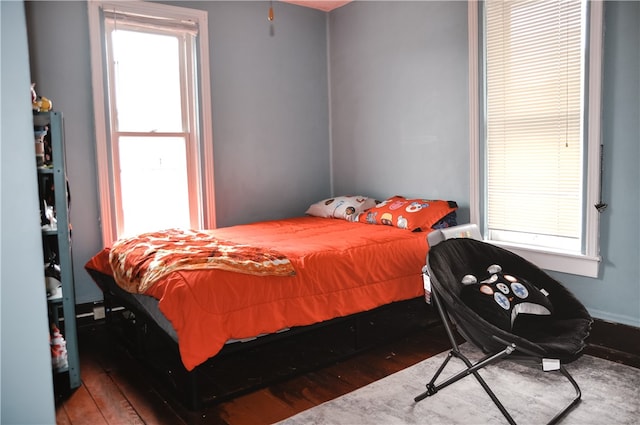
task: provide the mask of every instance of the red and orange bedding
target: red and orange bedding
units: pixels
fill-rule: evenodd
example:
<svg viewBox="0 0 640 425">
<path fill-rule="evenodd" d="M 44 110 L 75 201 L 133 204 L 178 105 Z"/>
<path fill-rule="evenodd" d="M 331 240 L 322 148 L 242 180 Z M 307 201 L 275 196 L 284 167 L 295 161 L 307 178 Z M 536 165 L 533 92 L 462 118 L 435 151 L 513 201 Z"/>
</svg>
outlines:
<svg viewBox="0 0 640 425">
<path fill-rule="evenodd" d="M 300 217 L 288 219 L 262 222 L 206 231 L 207 235 L 217 239 L 251 247 L 265 247 L 290 262 L 294 273 L 245 273 L 223 268 L 174 268 L 156 280 L 142 292 L 159 300 L 159 308 L 177 331 L 180 354 L 184 365 L 189 371 L 218 353 L 228 340 L 254 337 L 261 334 L 272 333 L 290 327 L 307 325 L 371 309 L 388 303 L 414 298 L 423 295 L 421 272 L 428 248 L 425 234 L 389 226 L 380 226 L 316 217 Z M 87 263 L 85 267 L 114 276 L 109 259 L 110 248 L 105 248 Z"/>
</svg>

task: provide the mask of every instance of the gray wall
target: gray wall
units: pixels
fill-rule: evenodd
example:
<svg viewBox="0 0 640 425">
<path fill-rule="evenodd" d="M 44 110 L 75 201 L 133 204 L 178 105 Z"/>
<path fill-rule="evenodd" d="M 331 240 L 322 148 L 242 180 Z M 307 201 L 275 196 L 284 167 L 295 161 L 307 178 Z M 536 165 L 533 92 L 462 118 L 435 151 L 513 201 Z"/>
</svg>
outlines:
<svg viewBox="0 0 640 425">
<path fill-rule="evenodd" d="M 640 327 L 640 119 L 640 2 L 605 2 L 605 24 L 602 135 L 604 150 L 603 199 L 609 206 L 601 216 L 601 255 L 604 260 L 599 279 L 590 279 L 554 272 L 555 277 L 564 282 L 586 305 L 593 316 Z"/>
<path fill-rule="evenodd" d="M 468 161 L 466 149 L 467 103 L 464 92 L 466 85 L 466 15 L 460 2 L 399 5 L 397 12 L 379 4 L 357 2 L 331 13 L 331 105 L 333 164 L 329 163 L 326 91 L 318 95 L 318 112 L 298 98 L 280 106 L 282 99 L 295 99 L 298 89 L 308 97 L 325 77 L 324 14 L 293 6 L 276 4 L 275 39 L 263 27 L 266 6 L 258 3 L 233 5 L 209 3 L 212 23 L 212 68 L 215 72 L 213 92 L 217 201 L 230 206 L 219 214 L 220 224 L 297 213 L 309 202 L 329 193 L 329 171 L 333 165 L 335 193 L 362 191 L 379 196 L 395 193 L 456 198 L 464 206 L 468 201 Z M 33 163 L 32 131 L 28 99 L 29 70 L 22 2 L 0 2 L 1 32 L 1 178 L 2 192 L 1 221 L 2 240 L 1 299 L 2 352 L 0 404 L 2 423 L 51 423 L 55 421 L 42 267 L 36 185 Z M 603 215 L 601 237 L 604 266 L 601 278 L 593 279 L 557 274 L 598 318 L 640 326 L 639 240 L 640 180 L 638 165 L 640 158 L 640 2 L 606 2 L 606 22 L 603 130 L 605 149 L 604 199 L 610 206 Z M 94 163 L 86 6 L 79 2 L 38 2 L 27 7 L 33 81 L 37 81 L 40 92 L 53 99 L 55 108 L 65 112 L 74 227 L 74 250 L 80 302 L 99 299 L 81 265 L 100 248 Z M 301 56 L 303 62 L 319 60 L 321 70 L 308 80 L 294 71 Z M 289 154 L 287 164 L 271 156 L 265 146 L 266 139 L 279 152 L 301 154 L 303 161 Z M 255 66 L 274 78 L 286 74 L 270 87 L 259 82 L 262 73 L 233 67 Z M 255 63 L 232 49 L 238 40 L 256 56 Z M 279 111 L 269 111 L 270 122 L 257 116 L 255 105 L 269 105 Z M 242 194 L 264 194 L 260 207 L 246 201 Z M 265 185 L 254 170 L 235 172 L 234 161 L 264 173 Z M 280 37 L 286 38 L 285 48 L 259 50 Z M 262 211 L 234 218 L 232 206 Z M 281 23 L 285 17 L 311 27 L 315 36 L 305 35 L 301 24 Z M 351 170 L 348 158 L 358 164 L 360 150 L 370 160 Z M 279 202 L 287 191 L 294 193 L 283 207 Z M 286 54 L 297 41 L 309 44 Z M 378 163 L 389 159 L 394 174 Z M 219 81 L 223 74 L 233 79 L 238 72 L 237 82 Z M 395 39 L 404 41 L 396 50 L 392 46 Z M 282 175 L 282 167 L 288 167 L 287 180 Z M 247 100 L 234 97 L 239 90 Z M 436 59 L 424 63 L 425 55 Z M 302 103 L 304 113 L 295 113 Z"/>
<path fill-rule="evenodd" d="M 169 3 L 208 11 L 209 23 L 216 203 L 217 223 L 219 227 L 259 220 L 301 215 L 309 204 L 330 195 L 330 183 L 326 35 L 326 14 L 315 10 L 276 2 L 273 26 L 267 20 L 268 2 L 226 2 L 178 1 Z M 84 269 L 84 264 L 102 248 L 96 178 L 87 10 L 86 2 L 70 1 L 38 1 L 26 3 L 32 64 L 32 80 L 37 83 L 38 93 L 52 99 L 55 109 L 64 113 L 69 177 L 72 199 L 73 249 L 77 304 L 101 300 L 101 294 Z"/>
<path fill-rule="evenodd" d="M 0 424 L 54 424 L 55 417 L 47 311 L 36 175 L 32 116 L 29 92 L 29 63 L 24 8 L 22 1 L 2 2 L 0 4 L 0 60 L 2 67 L 0 75 L 1 111 L 0 139 L 1 205 L 0 215 L 1 231 L 0 313 L 1 335 L 1 353 Z"/>
<path fill-rule="evenodd" d="M 330 16 L 330 90 L 334 187 L 337 193 L 356 191 L 381 196 L 398 193 L 403 194 L 456 199 L 461 207 L 460 222 L 468 220 L 469 185 L 468 116 L 467 2 L 357 2 L 333 11 Z M 609 207 L 601 217 L 601 251 L 603 262 L 600 278 L 594 279 L 559 273 L 552 273 L 581 299 L 594 317 L 640 327 L 640 177 L 638 165 L 640 158 L 640 2 L 605 2 L 605 51 L 603 109 L 603 138 L 605 158 L 603 196 Z"/>
<path fill-rule="evenodd" d="M 333 183 L 336 194 L 357 192 L 383 199 L 395 194 L 457 201 L 460 208 L 459 219 L 464 222 L 469 221 L 469 174 L 467 6 L 465 2 L 355 2 L 335 10 L 330 17 L 330 95 L 332 130 Z"/>
<path fill-rule="evenodd" d="M 326 25 L 326 14 L 315 10 L 284 4 L 274 4 L 275 18 L 271 26 L 267 19 L 268 2 L 176 2 L 182 6 L 208 10 L 209 19 L 216 191 L 216 213 L 218 227 L 267 219 L 302 215 L 309 204 L 330 195 Z"/>
<path fill-rule="evenodd" d="M 91 302 L 102 298 L 101 292 L 90 279 L 83 266 L 101 247 L 95 154 L 95 145 L 88 30 L 87 6 L 83 1 L 40 1 L 32 2 L 26 1 L 25 5 L 31 63 L 31 77 L 38 93 L 52 100 L 54 109 L 63 113 L 65 135 L 67 175 L 69 181 L 71 198 L 70 215 L 72 226 L 74 277 L 76 284 L 76 303 Z"/>
<path fill-rule="evenodd" d="M 266 2 L 193 2 L 176 3 L 209 10 L 217 216 L 219 226 L 301 214 L 309 203 L 330 194 L 363 193 L 378 197 L 400 194 L 455 199 L 461 206 L 460 221 L 469 218 L 469 189 L 466 3 L 457 1 L 429 2 L 373 2 L 357 1 L 331 12 L 326 27 L 326 13 L 277 2 L 273 36 L 266 18 Z M 638 2 L 607 2 L 605 8 L 606 27 L 603 125 L 605 152 L 604 198 L 610 205 L 602 216 L 601 237 L 604 262 L 600 279 L 557 274 L 597 317 L 640 327 L 639 239 L 638 143 L 639 7 Z M 83 270 L 84 263 L 101 248 L 95 178 L 86 5 L 81 2 L 32 2 L 27 9 L 33 76 L 41 93 L 53 99 L 55 108 L 65 113 L 74 232 L 74 263 L 79 304 L 100 299 L 100 293 Z"/>
</svg>

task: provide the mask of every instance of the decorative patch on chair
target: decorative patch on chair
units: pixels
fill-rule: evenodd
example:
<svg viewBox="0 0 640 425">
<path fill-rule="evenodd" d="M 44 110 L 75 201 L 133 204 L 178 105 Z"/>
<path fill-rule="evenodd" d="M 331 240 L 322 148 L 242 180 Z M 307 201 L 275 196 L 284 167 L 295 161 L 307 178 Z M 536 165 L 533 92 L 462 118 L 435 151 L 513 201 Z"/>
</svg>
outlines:
<svg viewBox="0 0 640 425">
<path fill-rule="evenodd" d="M 514 328 L 514 323 L 520 314 L 539 315 L 551 315 L 553 311 L 553 306 L 547 297 L 547 293 L 524 279 L 512 274 L 504 274 L 500 265 L 493 264 L 487 270 L 490 276 L 479 282 L 475 275 L 465 275 L 462 279 L 463 288 L 461 292 L 461 298 L 464 303 L 487 321 L 504 330 L 509 332 Z"/>
</svg>

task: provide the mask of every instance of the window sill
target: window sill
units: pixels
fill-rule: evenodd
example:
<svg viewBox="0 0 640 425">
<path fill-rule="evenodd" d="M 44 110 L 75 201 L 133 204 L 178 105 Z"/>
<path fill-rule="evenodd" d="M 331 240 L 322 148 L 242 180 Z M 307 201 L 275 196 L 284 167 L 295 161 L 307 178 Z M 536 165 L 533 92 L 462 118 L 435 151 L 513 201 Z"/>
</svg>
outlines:
<svg viewBox="0 0 640 425">
<path fill-rule="evenodd" d="M 599 267 L 601 260 L 601 256 L 593 256 L 564 252 L 557 252 L 519 245 L 515 245 L 502 242 L 488 241 L 488 242 L 513 252 L 529 261 L 542 269 L 571 274 L 594 278 L 598 278 Z"/>
</svg>

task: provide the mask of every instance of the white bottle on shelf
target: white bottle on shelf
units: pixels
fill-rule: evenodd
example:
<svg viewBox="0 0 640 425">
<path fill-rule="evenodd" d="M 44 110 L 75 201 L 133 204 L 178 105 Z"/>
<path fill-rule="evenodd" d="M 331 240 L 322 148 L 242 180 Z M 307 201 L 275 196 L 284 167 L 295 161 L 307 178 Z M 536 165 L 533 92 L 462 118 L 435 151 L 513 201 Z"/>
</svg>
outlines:
<svg viewBox="0 0 640 425">
<path fill-rule="evenodd" d="M 50 344 L 51 346 L 52 363 L 53 369 L 57 372 L 61 371 L 68 368 L 68 360 L 66 346 L 66 342 L 63 337 L 60 331 L 54 323 L 52 326 L 53 333 Z"/>
</svg>

